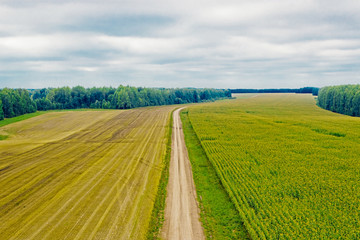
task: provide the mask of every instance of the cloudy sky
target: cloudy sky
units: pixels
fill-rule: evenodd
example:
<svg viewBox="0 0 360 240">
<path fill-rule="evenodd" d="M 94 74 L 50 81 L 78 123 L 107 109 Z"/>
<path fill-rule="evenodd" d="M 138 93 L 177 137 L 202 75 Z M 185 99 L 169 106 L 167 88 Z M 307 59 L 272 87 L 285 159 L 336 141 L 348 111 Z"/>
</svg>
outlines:
<svg viewBox="0 0 360 240">
<path fill-rule="evenodd" d="M 360 1 L 356 0 L 266 0 L 216 0 L 121 0 L 115 1 L 99 0 L 0 0 L 0 88 L 7 87 L 35 88 L 82 85 L 86 87 L 126 85 L 152 87 L 203 87 L 226 88 L 295 88 L 307 86 L 318 86 L 360 83 Z"/>
</svg>

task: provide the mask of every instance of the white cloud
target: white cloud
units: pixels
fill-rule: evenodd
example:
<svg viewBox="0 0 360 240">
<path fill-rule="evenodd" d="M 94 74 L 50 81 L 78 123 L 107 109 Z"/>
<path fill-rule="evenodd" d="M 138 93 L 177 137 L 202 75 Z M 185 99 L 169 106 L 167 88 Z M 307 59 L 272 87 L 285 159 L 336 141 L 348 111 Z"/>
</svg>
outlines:
<svg viewBox="0 0 360 240">
<path fill-rule="evenodd" d="M 49 79 L 55 82 L 61 82 L 64 77 L 63 85 L 76 83 L 108 85 L 121 82 L 117 79 L 125 79 L 126 83 L 131 85 L 176 87 L 187 86 L 203 86 L 236 88 L 249 87 L 257 88 L 268 87 L 300 87 L 304 85 L 324 86 L 328 84 L 353 82 L 359 80 L 359 70 L 353 66 L 360 66 L 360 2 L 348 0 L 339 1 L 311 0 L 298 1 L 292 0 L 225 1 L 207 0 L 192 1 L 138 0 L 108 1 L 69 1 L 40 0 L 31 1 L 3 0 L 0 6 L 0 87 L 8 86 L 10 79 L 22 79 L 15 82 L 21 87 L 41 85 L 40 79 Z M 155 19 L 151 24 L 148 20 Z"/>
<path fill-rule="evenodd" d="M 62 56 L 66 53 L 73 51 L 90 50 L 93 44 L 91 41 L 91 36 L 84 34 L 77 34 L 62 33 L 58 34 L 47 34 L 35 35 L 21 35 L 6 37 L 0 37 L 0 47 L 2 50 L 0 53 L 0 57 L 46 57 L 51 56 L 55 57 Z"/>
<path fill-rule="evenodd" d="M 192 38 L 187 39 L 177 38 L 151 38 L 129 37 L 102 36 L 100 36 L 96 39 L 98 39 L 99 43 L 108 46 L 121 50 L 137 54 L 173 54 L 181 50 L 191 47 L 191 44 L 196 40 L 190 39 Z"/>
</svg>

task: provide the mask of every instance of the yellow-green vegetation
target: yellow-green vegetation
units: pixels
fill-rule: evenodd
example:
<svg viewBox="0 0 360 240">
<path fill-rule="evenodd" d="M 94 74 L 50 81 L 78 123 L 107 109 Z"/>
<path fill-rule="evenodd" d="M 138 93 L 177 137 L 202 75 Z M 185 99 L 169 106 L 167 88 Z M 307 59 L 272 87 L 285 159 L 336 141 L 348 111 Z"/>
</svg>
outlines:
<svg viewBox="0 0 360 240">
<path fill-rule="evenodd" d="M 214 166 L 221 181 L 235 205 L 251 238 L 256 239 L 360 239 L 360 119 L 329 112 L 316 106 L 314 98 L 309 95 L 283 94 L 261 94 L 255 97 L 224 101 L 189 107 L 189 117 L 193 127 L 208 157 Z"/>
<path fill-rule="evenodd" d="M 47 113 L 52 112 L 57 112 L 76 111 L 108 111 L 108 109 L 59 109 L 57 110 L 39 111 L 33 113 L 29 113 L 15 117 L 9 118 L 4 119 L 6 120 L 1 120 L 0 123 L 0 127 L 2 127 L 6 125 L 21 121 L 34 117 Z"/>
<path fill-rule="evenodd" d="M 0 135 L 10 136 L 0 142 L 0 239 L 144 239 L 147 233 L 161 174 L 164 166 L 169 118 L 174 106 L 166 106 L 122 111 L 91 111 L 53 112 L 15 123 L 0 128 Z"/>
<path fill-rule="evenodd" d="M 13 123 L 21 121 L 34 117 L 44 114 L 46 112 L 37 111 L 39 112 L 30 113 L 15 117 L 11 118 L 6 118 L 8 119 L 2 120 L 0 122 L 0 127 Z"/>
<path fill-rule="evenodd" d="M 212 165 L 208 159 L 192 127 L 188 117 L 188 110 L 184 109 L 181 113 L 181 117 L 185 140 L 191 163 L 194 181 L 195 182 L 198 199 L 200 206 L 200 211 L 202 224 L 207 239 L 217 239 L 221 240 L 230 239 L 248 239 L 247 233 L 240 217 L 237 212 L 235 206 L 232 202 L 221 183 Z"/>
<path fill-rule="evenodd" d="M 169 176 L 169 169 L 171 154 L 172 131 L 173 125 L 173 110 L 170 114 L 169 122 L 168 125 L 169 125 L 167 135 L 167 141 L 166 152 L 164 160 L 164 166 L 161 175 L 160 182 L 158 186 L 158 190 L 157 192 L 151 217 L 149 229 L 147 235 L 147 239 L 160 239 L 159 234 L 160 236 L 160 230 L 163 225 L 164 219 L 164 212 L 166 200 L 167 192 L 167 187 Z"/>
</svg>

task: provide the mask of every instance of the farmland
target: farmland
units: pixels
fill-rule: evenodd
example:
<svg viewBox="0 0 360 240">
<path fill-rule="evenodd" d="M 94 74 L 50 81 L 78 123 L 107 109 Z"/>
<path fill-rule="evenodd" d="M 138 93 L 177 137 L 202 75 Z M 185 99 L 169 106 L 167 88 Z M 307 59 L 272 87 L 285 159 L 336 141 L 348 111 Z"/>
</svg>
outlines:
<svg viewBox="0 0 360 240">
<path fill-rule="evenodd" d="M 360 119 L 333 113 L 317 107 L 313 97 L 309 95 L 283 94 L 260 94 L 258 95 L 245 95 L 235 100 L 229 100 L 189 107 L 188 115 L 192 125 L 207 155 L 237 210 L 251 238 L 260 239 L 360 239 Z"/>
<path fill-rule="evenodd" d="M 168 127 L 170 114 L 174 107 L 166 106 L 119 111 L 83 111 L 53 112 L 1 127 L 0 135 L 5 137 L 0 142 L 0 239 L 145 239 L 161 175 L 166 148 Z"/>
<path fill-rule="evenodd" d="M 223 187 L 217 174 L 211 163 L 208 159 L 192 127 L 188 117 L 188 110 L 186 109 L 181 112 L 182 127 L 184 132 L 186 145 L 189 155 L 194 181 L 196 186 L 197 198 L 199 204 L 202 226 L 203 226 L 206 239 L 219 239 L 224 240 L 229 239 L 248 239 L 247 232 L 242 223 L 242 221 L 234 205 Z"/>
</svg>

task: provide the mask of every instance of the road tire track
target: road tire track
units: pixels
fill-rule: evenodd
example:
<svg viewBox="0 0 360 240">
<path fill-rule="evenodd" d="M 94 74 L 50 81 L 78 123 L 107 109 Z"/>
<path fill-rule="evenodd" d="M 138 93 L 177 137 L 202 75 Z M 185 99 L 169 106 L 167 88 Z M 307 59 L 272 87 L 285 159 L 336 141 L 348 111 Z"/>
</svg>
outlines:
<svg viewBox="0 0 360 240">
<path fill-rule="evenodd" d="M 181 121 L 180 120 L 180 112 L 183 108 L 174 111 L 173 116 L 174 122 L 173 126 L 172 145 L 172 151 L 169 171 L 169 182 L 167 188 L 167 195 L 165 211 L 165 220 L 161 235 L 163 239 L 177 240 L 182 239 L 190 240 L 195 239 L 205 239 L 203 228 L 200 221 L 199 210 L 198 204 L 196 198 L 196 194 L 195 185 L 193 179 L 191 166 L 185 144 Z"/>
</svg>

